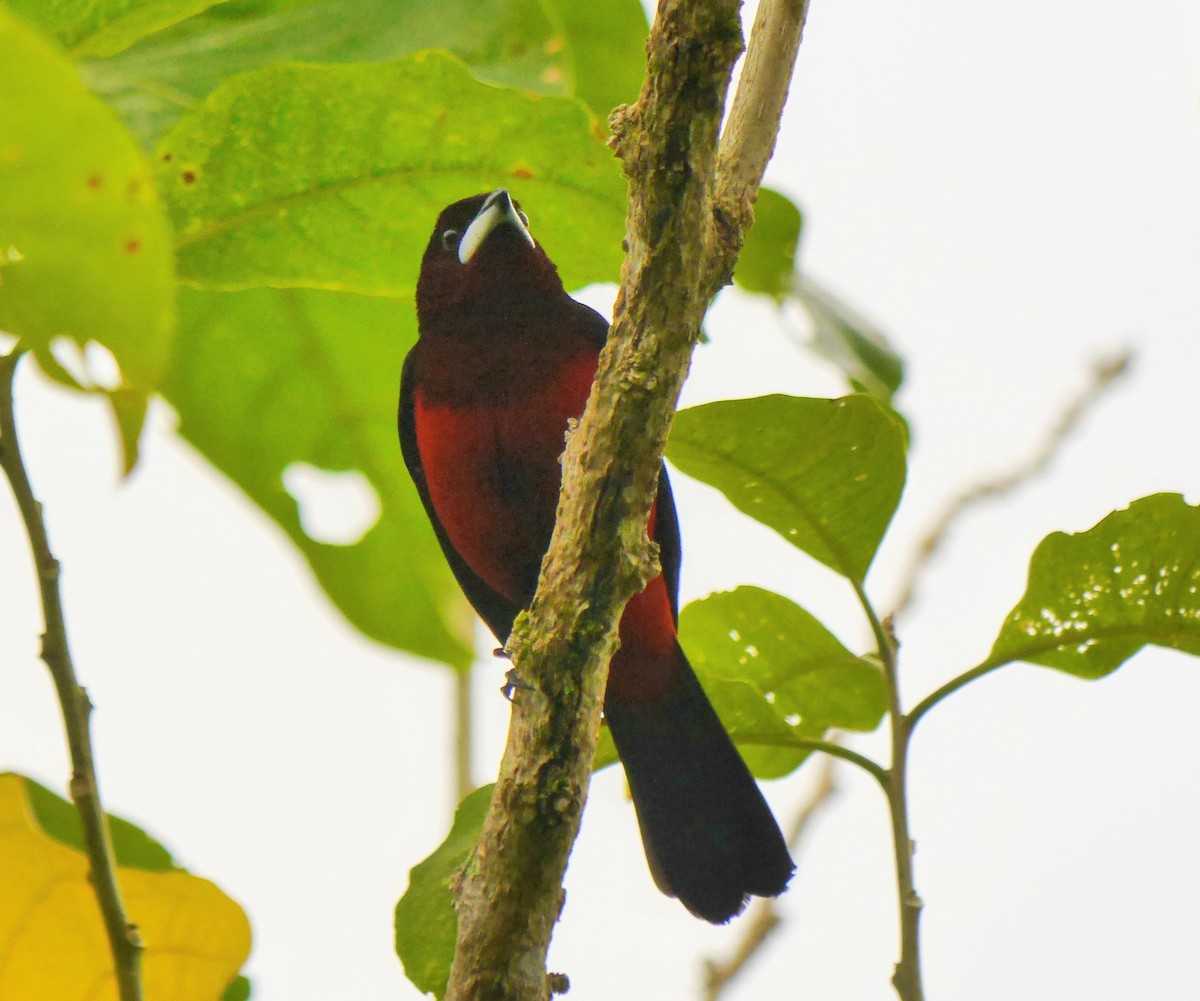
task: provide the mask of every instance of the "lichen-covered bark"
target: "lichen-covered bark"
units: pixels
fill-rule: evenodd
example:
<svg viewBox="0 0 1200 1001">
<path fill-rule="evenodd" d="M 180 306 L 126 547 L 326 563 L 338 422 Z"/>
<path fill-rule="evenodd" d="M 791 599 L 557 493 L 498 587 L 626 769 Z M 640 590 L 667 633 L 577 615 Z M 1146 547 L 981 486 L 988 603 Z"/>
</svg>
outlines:
<svg viewBox="0 0 1200 1001">
<path fill-rule="evenodd" d="M 738 164 L 737 178 L 719 179 L 717 140 L 732 68 L 742 49 L 738 0 L 661 0 L 648 44 L 648 75 L 638 103 L 613 114 L 614 145 L 630 180 L 625 263 L 612 331 L 581 424 L 568 438 L 557 524 L 530 613 L 519 619 L 509 644 L 515 668 L 530 689 L 517 689 L 507 746 L 495 793 L 474 860 L 458 894 L 458 944 L 446 998 L 456 1001 L 542 1001 L 565 986 L 544 969 L 551 932 L 563 904 L 562 878 L 579 823 L 598 731 L 607 664 L 616 645 L 616 623 L 626 602 L 658 571 L 645 528 L 669 427 L 707 305 L 732 268 L 778 125 L 779 94 L 769 129 L 730 130 L 720 145 L 722 158 Z M 761 107 L 763 88 L 786 87 L 799 38 L 798 21 L 785 73 L 774 66 L 756 82 L 744 75 L 738 98 Z M 802 18 L 804 6 L 791 0 L 762 0 L 781 17 Z M 719 186 L 726 206 L 715 206 Z M 759 164 L 746 175 L 744 163 Z"/>
</svg>

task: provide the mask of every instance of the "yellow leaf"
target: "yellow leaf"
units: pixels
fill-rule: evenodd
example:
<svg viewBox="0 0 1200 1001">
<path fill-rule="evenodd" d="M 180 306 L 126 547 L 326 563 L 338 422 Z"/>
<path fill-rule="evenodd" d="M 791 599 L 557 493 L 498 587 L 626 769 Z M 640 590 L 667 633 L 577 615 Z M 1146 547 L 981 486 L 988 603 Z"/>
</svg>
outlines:
<svg viewBox="0 0 1200 1001">
<path fill-rule="evenodd" d="M 95 897 L 87 878 L 88 861 L 82 854 L 51 839 L 35 824 L 20 776 L 0 774 L 0 997 L 7 1001 L 118 1001 L 112 959 Z M 118 874 L 130 919 L 137 924 L 144 942 L 143 973 L 146 1001 L 217 1001 L 248 958 L 251 940 L 249 922 L 240 907 L 210 882 L 181 871 L 151 872 L 120 867 Z"/>
</svg>

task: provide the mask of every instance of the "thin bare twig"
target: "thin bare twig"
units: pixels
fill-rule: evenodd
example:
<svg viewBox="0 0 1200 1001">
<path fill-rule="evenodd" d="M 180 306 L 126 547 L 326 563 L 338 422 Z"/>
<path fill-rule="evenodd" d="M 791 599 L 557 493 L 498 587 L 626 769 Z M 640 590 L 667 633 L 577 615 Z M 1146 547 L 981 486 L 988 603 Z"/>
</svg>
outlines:
<svg viewBox="0 0 1200 1001">
<path fill-rule="evenodd" d="M 757 954 L 780 924 L 781 920 L 775 900 L 768 898 L 758 898 L 752 905 L 743 924 L 743 934 L 726 961 L 706 960 L 704 1001 L 717 1001 L 726 988 L 741 972 Z M 803 836 L 817 812 L 837 793 L 834 765 L 835 758 L 823 757 L 817 777 L 817 784 L 803 802 L 792 823 L 788 833 L 788 843 L 794 854 Z"/>
<path fill-rule="evenodd" d="M 908 609 L 914 599 L 921 572 L 943 544 L 950 531 L 962 516 L 978 504 L 999 498 L 1030 482 L 1045 471 L 1084 417 L 1128 370 L 1132 362 L 1132 353 L 1125 351 L 1113 357 L 1099 360 L 1093 365 L 1088 385 L 1064 408 L 1036 451 L 1026 462 L 1012 470 L 983 481 L 959 494 L 934 519 L 901 579 L 900 595 L 894 605 L 893 616 L 900 616 Z"/>
<path fill-rule="evenodd" d="M 113 956 L 120 1001 L 141 1001 L 143 995 L 140 973 L 142 942 L 136 926 L 127 917 L 116 875 L 116 865 L 107 819 L 100 799 L 89 726 L 92 705 L 84 688 L 78 683 L 69 648 L 59 584 L 60 567 L 50 548 L 40 503 L 36 500 L 20 451 L 15 422 L 13 384 L 21 349 L 0 358 L 0 466 L 7 476 L 26 527 L 39 584 L 45 624 L 41 655 L 50 672 L 60 701 L 72 763 L 70 793 L 80 816 L 90 868 L 89 879 L 93 886 Z"/>
</svg>

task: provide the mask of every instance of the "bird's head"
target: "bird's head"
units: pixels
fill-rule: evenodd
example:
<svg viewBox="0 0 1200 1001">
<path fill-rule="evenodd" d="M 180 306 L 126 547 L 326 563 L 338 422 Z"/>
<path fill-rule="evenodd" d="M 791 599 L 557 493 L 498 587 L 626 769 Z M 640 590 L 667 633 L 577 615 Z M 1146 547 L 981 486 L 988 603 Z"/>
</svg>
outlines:
<svg viewBox="0 0 1200 1001">
<path fill-rule="evenodd" d="M 441 212 L 423 257 L 417 289 L 417 307 L 422 333 L 442 325 L 515 313 L 535 308 L 543 296 L 563 296 L 563 287 L 555 267 L 530 232 L 528 218 L 504 188 L 455 202 Z"/>
</svg>

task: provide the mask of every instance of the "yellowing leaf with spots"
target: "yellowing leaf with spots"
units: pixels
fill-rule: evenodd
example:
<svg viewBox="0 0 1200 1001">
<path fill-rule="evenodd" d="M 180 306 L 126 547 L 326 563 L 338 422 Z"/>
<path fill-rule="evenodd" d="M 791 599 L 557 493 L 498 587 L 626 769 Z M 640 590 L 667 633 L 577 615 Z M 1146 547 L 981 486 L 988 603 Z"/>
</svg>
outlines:
<svg viewBox="0 0 1200 1001">
<path fill-rule="evenodd" d="M 1200 655 L 1200 507 L 1188 505 L 1179 494 L 1157 494 L 1135 501 L 1126 509 L 1115 511 L 1090 530 L 1076 534 L 1053 533 L 1041 542 L 1032 557 L 1026 593 L 1007 619 L 988 660 L 1027 661 L 1093 680 L 1109 673 L 1148 644 Z"/>
<path fill-rule="evenodd" d="M 33 818 L 25 781 L 19 775 L 0 774 L 0 997 L 8 1001 L 114 1001 L 118 998 L 107 940 L 87 874 L 88 864 L 84 854 L 48 836 Z M 242 909 L 213 884 L 181 870 L 151 871 L 122 867 L 117 871 L 128 911 L 146 944 L 142 967 L 146 1001 L 217 1001 L 243 965 L 250 951 L 250 928 Z"/>
<path fill-rule="evenodd" d="M 175 290 L 171 243 L 165 217 L 156 197 L 149 169 L 130 134 L 107 106 L 86 91 L 76 69 L 44 39 L 0 8 L 0 123 L 0 328 L 20 337 L 53 369 L 47 350 L 54 339 L 65 336 L 82 347 L 94 339 L 112 352 L 126 384 L 144 395 L 156 389 L 169 353 Z"/>
</svg>

